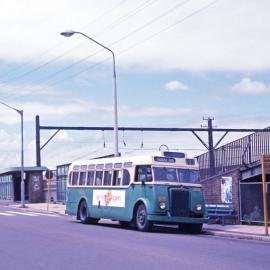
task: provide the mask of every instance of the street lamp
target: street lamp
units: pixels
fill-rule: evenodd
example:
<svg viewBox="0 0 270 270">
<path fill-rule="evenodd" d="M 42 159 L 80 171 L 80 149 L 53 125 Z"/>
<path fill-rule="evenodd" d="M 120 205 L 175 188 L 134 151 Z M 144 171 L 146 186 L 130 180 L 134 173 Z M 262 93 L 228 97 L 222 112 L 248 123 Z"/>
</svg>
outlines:
<svg viewBox="0 0 270 270">
<path fill-rule="evenodd" d="M 25 193 L 24 176 L 24 157 L 23 134 L 23 110 L 19 110 L 5 103 L 0 101 L 1 104 L 15 111 L 20 114 L 21 120 L 21 207 L 25 208 Z"/>
<path fill-rule="evenodd" d="M 116 77 L 115 60 L 115 56 L 113 51 L 107 47 L 86 35 L 84 33 L 71 30 L 63 32 L 60 34 L 66 37 L 70 37 L 75 34 L 79 34 L 82 35 L 100 46 L 107 50 L 112 54 L 113 60 L 113 98 L 114 118 L 114 134 L 115 152 L 114 154 L 116 157 L 119 156 L 118 136 L 118 122 L 117 103 L 117 96 Z"/>
</svg>

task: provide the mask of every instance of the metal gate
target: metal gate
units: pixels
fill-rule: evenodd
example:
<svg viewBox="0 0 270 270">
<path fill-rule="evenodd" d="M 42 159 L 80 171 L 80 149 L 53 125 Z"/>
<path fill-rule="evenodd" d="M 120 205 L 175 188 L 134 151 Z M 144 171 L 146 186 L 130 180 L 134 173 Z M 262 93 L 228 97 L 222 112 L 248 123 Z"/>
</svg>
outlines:
<svg viewBox="0 0 270 270">
<path fill-rule="evenodd" d="M 245 222 L 247 224 L 260 224 L 264 222 L 263 202 L 262 187 L 262 183 L 260 182 L 241 182 L 240 185 L 240 218 L 241 222 Z M 270 213 L 270 196 L 268 196 L 268 202 L 267 200 L 268 210 L 268 222 L 270 225 L 270 219 L 269 221 Z M 269 192 L 270 188 L 270 182 L 267 182 L 267 189 Z"/>
</svg>

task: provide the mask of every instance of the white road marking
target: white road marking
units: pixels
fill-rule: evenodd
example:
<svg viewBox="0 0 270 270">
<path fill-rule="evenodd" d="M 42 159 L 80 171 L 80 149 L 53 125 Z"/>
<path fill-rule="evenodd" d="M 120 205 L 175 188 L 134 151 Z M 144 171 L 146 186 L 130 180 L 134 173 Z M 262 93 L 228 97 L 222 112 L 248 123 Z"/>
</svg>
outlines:
<svg viewBox="0 0 270 270">
<path fill-rule="evenodd" d="M 15 216 L 15 214 L 7 213 L 0 212 L 0 215 L 7 216 Z"/>
<path fill-rule="evenodd" d="M 32 216 L 37 216 L 39 215 L 33 214 L 20 212 L 12 211 L 4 211 L 7 213 L 19 215 Z"/>
<path fill-rule="evenodd" d="M 42 216 L 57 217 L 58 215 L 51 213 L 41 213 L 33 211 L 3 211 L 5 212 L 0 212 L 0 215 L 5 216 L 14 216 L 19 215 L 30 216 L 35 217 Z"/>
<path fill-rule="evenodd" d="M 53 217 L 58 216 L 54 214 L 50 214 L 48 213 L 49 214 L 46 213 L 32 212 L 27 211 L 27 213 L 33 214 L 41 216 L 49 216 Z"/>
</svg>

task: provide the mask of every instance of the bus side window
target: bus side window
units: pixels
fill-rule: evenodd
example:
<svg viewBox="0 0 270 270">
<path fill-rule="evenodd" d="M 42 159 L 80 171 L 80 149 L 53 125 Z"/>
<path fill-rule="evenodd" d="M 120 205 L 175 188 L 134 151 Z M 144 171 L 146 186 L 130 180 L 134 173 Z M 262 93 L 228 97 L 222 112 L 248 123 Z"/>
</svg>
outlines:
<svg viewBox="0 0 270 270">
<path fill-rule="evenodd" d="M 85 185 L 86 176 L 86 172 L 80 172 L 79 183 L 79 185 Z"/>
<path fill-rule="evenodd" d="M 88 171 L 87 180 L 87 185 L 92 186 L 94 181 L 94 171 Z"/>
<path fill-rule="evenodd" d="M 140 181 L 138 182 L 145 181 L 152 181 L 152 173 L 151 166 L 137 166 L 136 168 L 136 172 L 135 181 Z"/>
<path fill-rule="evenodd" d="M 119 170 L 115 170 L 113 173 L 113 186 L 117 186 L 121 185 L 122 173 L 123 172 Z"/>
<path fill-rule="evenodd" d="M 122 185 L 129 185 L 130 181 L 130 174 L 128 170 L 126 169 L 124 169 L 123 172 L 123 181 Z"/>
<path fill-rule="evenodd" d="M 112 175 L 112 171 L 105 171 L 104 176 L 104 181 L 103 185 L 106 186 L 110 186 L 111 185 Z"/>
<path fill-rule="evenodd" d="M 78 180 L 79 172 L 74 172 L 73 170 L 72 177 L 72 185 L 77 185 Z"/>
<path fill-rule="evenodd" d="M 96 171 L 95 181 L 95 185 L 102 185 L 102 183 L 103 171 Z"/>
</svg>

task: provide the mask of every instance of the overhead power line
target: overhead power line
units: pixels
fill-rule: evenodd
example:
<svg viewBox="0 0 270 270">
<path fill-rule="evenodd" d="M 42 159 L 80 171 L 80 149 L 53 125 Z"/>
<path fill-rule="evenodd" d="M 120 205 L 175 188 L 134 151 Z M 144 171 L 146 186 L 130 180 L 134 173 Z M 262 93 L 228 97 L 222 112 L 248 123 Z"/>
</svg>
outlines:
<svg viewBox="0 0 270 270">
<path fill-rule="evenodd" d="M 172 28 L 182 23 L 188 19 L 202 12 L 217 3 L 220 0 L 216 0 L 198 9 L 196 9 L 181 19 L 165 27 L 159 31 L 158 31 L 146 38 L 132 45 L 116 54 L 117 55 L 119 55 L 125 53 L 133 48 L 138 46 L 143 43 Z M 75 77 L 98 66 L 107 61 L 111 58 L 109 57 L 108 57 L 103 60 L 96 63 L 82 70 L 71 75 L 70 74 L 68 78 L 61 79 L 50 84 L 47 85 L 49 86 L 54 86 L 59 84 L 65 81 Z M 44 79 L 47 81 L 48 80 L 78 64 L 83 62 L 97 54 L 102 50 L 99 50 L 94 53 L 70 65 L 65 68 L 58 71 L 53 74 L 50 75 L 45 78 L 39 79 L 37 82 L 44 82 Z M 143 29 L 143 26 L 140 27 L 132 31 L 128 34 L 117 40 L 109 44 L 108 46 L 111 46 L 127 38 L 133 34 Z M 159 18 L 159 19 L 173 11 L 174 10 L 170 9 L 165 12 L 157 17 L 149 21 L 148 23 L 144 24 L 144 28 L 151 24 Z M 181 2 L 181 6 L 187 2 L 191 0 L 187 0 L 183 2 Z M 180 7 L 180 4 L 177 5 Z M 29 95 L 31 94 L 26 94 Z"/>
<path fill-rule="evenodd" d="M 1 85 L 9 81 L 10 80 L 17 80 L 35 72 L 45 67 L 61 58 L 67 54 L 71 51 L 76 49 L 76 48 L 80 47 L 83 42 L 80 42 L 78 45 L 66 51 L 60 55 L 56 57 L 55 57 L 48 61 L 36 67 L 17 76 L 14 76 L 1 82 Z M 4 78 L 7 76 L 11 75 L 15 72 L 30 64 L 37 59 L 41 58 L 42 57 L 66 42 L 62 41 L 60 42 L 59 42 L 55 45 L 27 61 L 27 62 L 20 65 L 11 70 L 7 73 L 0 76 L 0 79 Z M 105 17 L 107 15 L 112 12 L 119 7 L 124 4 L 127 0 L 123 0 L 118 3 L 100 14 L 95 18 L 91 21 L 89 22 L 85 25 L 80 28 L 83 29 L 95 23 L 100 19 Z M 147 2 L 150 0 L 146 1 Z"/>
<path fill-rule="evenodd" d="M 216 0 L 200 8 L 195 10 L 186 16 L 170 25 L 158 31 L 146 38 L 117 53 L 116 55 L 120 55 L 152 39 L 158 35 L 182 23 L 192 17 L 202 12 L 217 3 L 220 0 Z M 110 59 L 110 57 L 108 57 L 103 60 L 90 66 L 87 68 L 72 75 L 67 78 L 61 79 L 51 84 L 50 85 L 50 86 L 54 86 L 59 84 L 71 78 L 73 78 L 79 75 L 96 67 L 102 64 Z"/>
<path fill-rule="evenodd" d="M 179 3 L 178 3 L 169 9 L 154 18 L 150 20 L 146 23 L 125 35 L 119 39 L 107 45 L 110 47 L 126 39 L 140 31 L 151 25 L 155 22 L 174 12 L 181 7 L 187 3 L 191 1 L 192 0 L 186 0 Z M 51 74 L 36 81 L 35 82 L 35 83 L 46 82 L 50 79 L 55 77 L 60 74 L 80 64 L 85 62 L 89 59 L 96 55 L 100 52 L 104 50 L 103 49 L 99 49 L 99 50 L 79 60 L 72 64 L 68 65 L 68 66 L 57 71 L 52 74 Z M 46 63 L 41 66 L 36 68 L 34 71 L 41 69 L 41 68 L 50 63 Z M 64 55 L 63 53 L 61 56 L 57 57 L 57 59 Z"/>
</svg>

